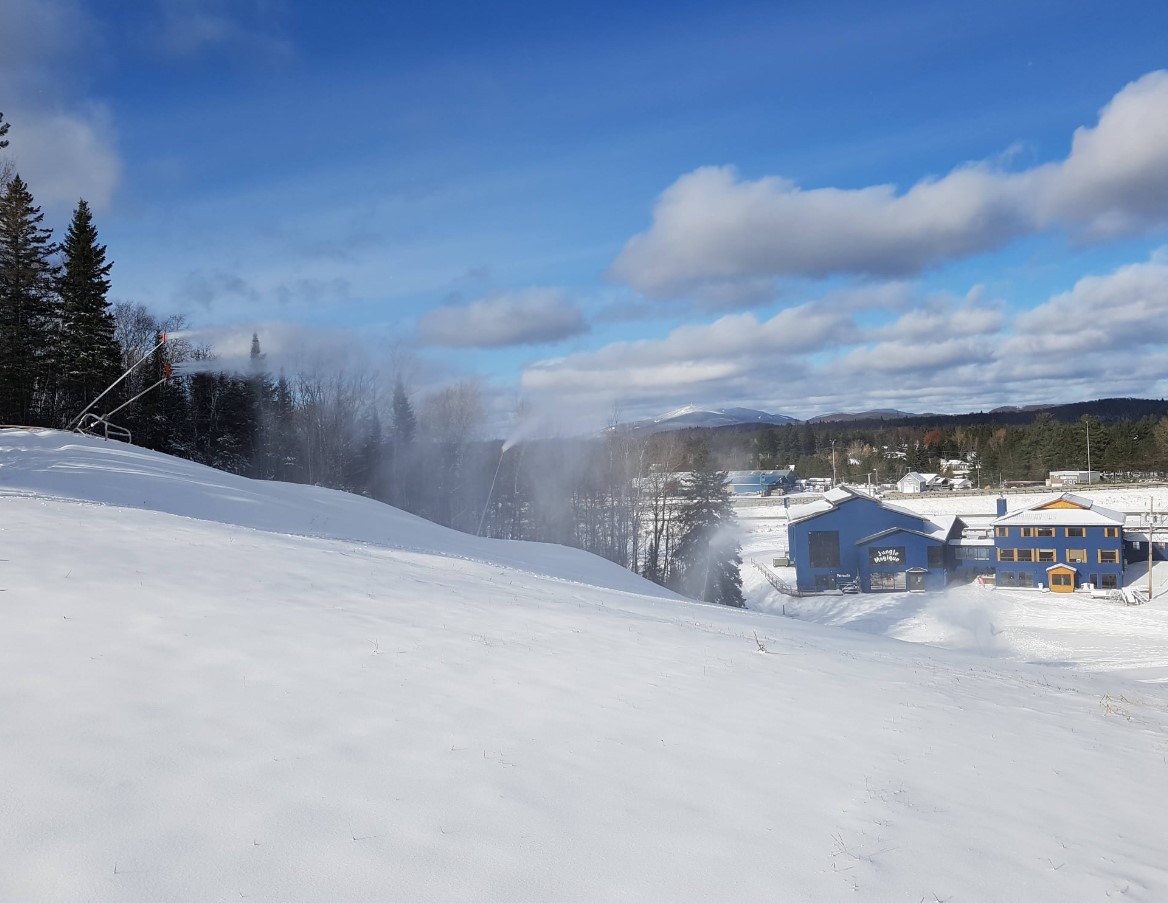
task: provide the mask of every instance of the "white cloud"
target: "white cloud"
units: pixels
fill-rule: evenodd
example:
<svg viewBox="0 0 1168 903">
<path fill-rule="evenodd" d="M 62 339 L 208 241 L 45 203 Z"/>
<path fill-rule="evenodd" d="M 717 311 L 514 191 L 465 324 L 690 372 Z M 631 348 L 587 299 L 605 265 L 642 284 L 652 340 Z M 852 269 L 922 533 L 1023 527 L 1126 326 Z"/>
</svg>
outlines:
<svg viewBox="0 0 1168 903">
<path fill-rule="evenodd" d="M 613 264 L 610 275 L 653 297 L 759 298 L 765 280 L 792 275 L 822 277 L 839 272 L 887 277 L 912 274 L 937 263 L 997 248 L 1019 236 L 1049 229 L 1066 229 L 1085 239 L 1098 239 L 1168 226 L 1168 72 L 1158 70 L 1123 88 L 1101 112 L 1097 126 L 1076 130 L 1067 159 L 1019 172 L 1007 172 L 997 162 L 964 164 L 940 179 L 924 179 L 901 194 L 891 184 L 848 190 L 831 188 L 803 189 L 781 177 L 742 180 L 732 167 L 704 167 L 682 176 L 659 197 L 650 230 L 631 239 Z"/>
<path fill-rule="evenodd" d="M 557 289 L 533 288 L 519 291 L 499 293 L 470 303 L 447 305 L 433 310 L 422 316 L 418 324 L 419 335 L 426 344 L 454 347 L 492 348 L 555 342 L 584 333 L 588 327 L 579 308 Z"/>
<path fill-rule="evenodd" d="M 11 142 L 7 152 L 15 170 L 28 184 L 37 204 L 46 208 L 70 209 L 83 197 L 98 213 L 108 207 L 121 176 L 121 166 L 110 118 L 102 107 L 64 111 L 33 110 L 18 107 L 4 111 L 6 121 L 13 124 L 7 137 Z"/>
<path fill-rule="evenodd" d="M 4 90 L 0 108 L 11 127 L 7 137 L 11 144 L 2 154 L 28 184 L 37 204 L 48 209 L 70 210 L 83 196 L 97 212 L 107 207 L 120 180 L 121 166 L 112 119 L 103 105 L 79 101 L 75 95 L 77 73 L 93 63 L 94 51 L 101 45 L 100 29 L 77 0 L 6 0 L 0 37 L 0 84 Z"/>
<path fill-rule="evenodd" d="M 756 407 L 803 417 L 830 411 L 888 407 L 920 412 L 957 412 L 1006 404 L 1065 401 L 1113 395 L 1163 396 L 1168 390 L 1168 362 L 1156 324 L 1168 293 L 1168 259 L 1158 251 L 1147 261 L 1121 267 L 1110 273 L 1081 279 L 1068 291 L 1031 310 L 1011 315 L 1001 300 L 987 299 L 979 286 L 961 299 L 945 295 L 912 299 L 911 287 L 901 283 L 867 288 L 834 294 L 761 320 L 746 312 L 678 328 L 664 338 L 611 344 L 598 350 L 534 363 L 523 372 L 522 387 L 549 407 L 593 413 L 599 419 L 618 402 L 629 419 L 654 415 L 686 403 Z"/>
<path fill-rule="evenodd" d="M 1149 262 L 1127 265 L 1105 276 L 1088 276 L 1080 279 L 1070 291 L 1057 295 L 1038 307 L 1019 315 L 1015 324 L 1017 334 L 1006 347 L 1006 354 L 1031 355 L 1044 352 L 1062 354 L 1121 354 L 1148 344 L 1161 345 L 1163 340 L 1159 324 L 1163 318 L 1168 297 L 1168 263 L 1155 254 Z"/>
</svg>

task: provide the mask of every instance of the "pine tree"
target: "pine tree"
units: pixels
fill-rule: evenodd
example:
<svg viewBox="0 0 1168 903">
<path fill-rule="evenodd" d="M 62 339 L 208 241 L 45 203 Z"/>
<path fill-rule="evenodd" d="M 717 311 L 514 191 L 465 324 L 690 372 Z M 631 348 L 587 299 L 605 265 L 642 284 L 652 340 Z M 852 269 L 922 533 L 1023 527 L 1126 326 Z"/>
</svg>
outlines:
<svg viewBox="0 0 1168 903">
<path fill-rule="evenodd" d="M 57 249 L 51 238 L 51 230 L 39 227 L 43 217 L 21 177 L 15 176 L 0 195 L 0 422 L 47 425 L 52 409 L 52 369 L 55 362 L 58 319 L 58 302 L 55 290 L 58 271 L 51 260 Z"/>
<path fill-rule="evenodd" d="M 67 417 L 79 411 L 120 375 L 120 348 L 115 338 L 115 322 L 106 296 L 110 287 L 108 276 L 113 264 L 106 262 L 106 246 L 99 244 L 88 204 L 82 199 L 78 204 L 61 248 L 63 253 L 63 271 L 57 283 L 61 302 L 60 378 L 61 408 Z"/>
<path fill-rule="evenodd" d="M 5 159 L 0 162 L 0 190 L 3 190 L 9 183 L 13 174 L 13 165 L 11 160 Z M 9 144 L 8 140 L 4 138 L 9 130 L 10 124 L 3 121 L 5 116 L 0 112 L 0 150 L 7 148 Z"/>
<path fill-rule="evenodd" d="M 417 427 L 417 421 L 403 384 L 400 378 L 395 381 L 392 402 L 392 437 L 395 442 L 407 445 L 413 441 Z"/>
<path fill-rule="evenodd" d="M 262 479 L 274 479 L 278 474 L 278 465 L 274 442 L 272 418 L 274 406 L 275 386 L 266 370 L 264 362 L 266 355 L 262 352 L 258 333 L 253 333 L 250 351 L 250 374 L 248 380 L 252 392 L 255 421 L 254 428 L 253 454 L 249 472 L 252 477 Z"/>
<path fill-rule="evenodd" d="M 402 381 L 399 377 L 395 382 L 391 405 L 391 419 L 390 442 L 386 451 L 389 457 L 390 480 L 387 489 L 388 499 L 391 504 L 409 511 L 417 511 L 418 494 L 415 490 L 414 479 L 417 472 L 414 440 L 417 429 L 417 420 Z"/>
<path fill-rule="evenodd" d="M 707 447 L 702 442 L 693 450 L 691 470 L 682 481 L 677 519 L 678 539 L 674 551 L 670 586 L 683 594 L 699 600 L 737 607 L 744 607 L 738 542 L 735 533 L 735 517 L 726 485 L 726 472 L 715 469 Z"/>
<path fill-rule="evenodd" d="M 288 482 L 296 482 L 303 479 L 296 429 L 297 408 L 291 384 L 282 372 L 274 387 L 271 412 L 271 442 L 275 479 Z"/>
</svg>

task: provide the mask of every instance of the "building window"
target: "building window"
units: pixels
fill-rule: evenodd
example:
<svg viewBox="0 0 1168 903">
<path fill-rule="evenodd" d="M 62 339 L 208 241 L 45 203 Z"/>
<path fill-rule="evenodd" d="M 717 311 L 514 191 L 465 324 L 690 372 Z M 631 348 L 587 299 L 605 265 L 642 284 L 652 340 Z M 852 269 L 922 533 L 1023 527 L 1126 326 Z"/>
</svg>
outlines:
<svg viewBox="0 0 1168 903">
<path fill-rule="evenodd" d="M 1033 588 L 1035 584 L 1033 575 L 1025 572 L 1019 572 L 1018 576 L 1017 586 L 1024 588 Z"/>
<path fill-rule="evenodd" d="M 1104 589 L 1114 589 L 1118 588 L 1117 575 L 1111 574 L 1101 574 L 1100 584 L 1096 584 Z"/>
<path fill-rule="evenodd" d="M 955 559 L 960 560 L 969 560 L 990 561 L 992 548 L 988 546 L 954 546 Z"/>
<path fill-rule="evenodd" d="M 1006 527 L 999 526 L 995 528 L 995 535 L 998 537 L 1007 537 L 1009 534 L 1009 529 L 1010 528 Z"/>
<path fill-rule="evenodd" d="M 928 546 L 927 553 L 927 564 L 929 568 L 944 568 L 944 546 Z"/>
<path fill-rule="evenodd" d="M 998 572 L 996 580 L 997 585 L 1006 586 L 1016 586 L 1016 574 L 1013 572 Z"/>
<path fill-rule="evenodd" d="M 1034 550 L 1030 549 L 1020 548 L 1015 551 L 1015 560 L 1018 562 L 1030 562 L 1034 560 L 1033 556 Z"/>
<path fill-rule="evenodd" d="M 1038 537 L 1054 537 L 1055 533 L 1055 529 L 1052 527 L 1039 527 L 1035 529 L 1034 535 Z"/>
<path fill-rule="evenodd" d="M 835 568 L 840 566 L 840 556 L 839 535 L 838 531 L 809 531 L 809 548 L 810 566 L 814 568 Z"/>
<path fill-rule="evenodd" d="M 815 576 L 816 588 L 817 591 L 836 590 L 836 578 L 832 575 L 825 575 L 821 574 Z"/>
<path fill-rule="evenodd" d="M 1020 527 L 1020 535 L 1024 538 L 1031 538 L 1034 534 L 1034 528 L 1030 527 Z"/>
<path fill-rule="evenodd" d="M 1003 562 L 1013 562 L 1015 559 L 1015 549 L 998 549 L 998 561 Z"/>
<path fill-rule="evenodd" d="M 1056 551 L 1053 549 L 1039 549 L 1037 552 L 1037 562 L 1056 562 Z"/>
<path fill-rule="evenodd" d="M 1064 573 L 1054 573 L 1050 575 L 1050 584 L 1052 587 L 1057 586 L 1065 587 L 1073 585 L 1073 579 L 1072 575 Z"/>
<path fill-rule="evenodd" d="M 1098 555 L 1098 563 L 1110 563 L 1115 564 L 1119 563 L 1119 554 L 1118 550 L 1099 550 Z"/>
<path fill-rule="evenodd" d="M 1069 537 L 1085 538 L 1086 534 L 1086 528 L 1082 527 L 1066 527 L 1066 536 Z"/>
<path fill-rule="evenodd" d="M 1100 587 L 1099 574 L 1090 574 L 1089 581 L 1093 587 Z"/>
<path fill-rule="evenodd" d="M 1107 538 L 1118 538 L 1119 534 L 1119 527 L 1104 527 L 1104 536 Z"/>
<path fill-rule="evenodd" d="M 907 589 L 907 580 L 905 572 L 895 572 L 891 573 L 881 572 L 872 572 L 869 577 L 869 584 L 871 591 L 902 591 Z"/>
<path fill-rule="evenodd" d="M 1087 549 L 1066 549 L 1066 559 L 1067 563 L 1088 563 Z"/>
</svg>

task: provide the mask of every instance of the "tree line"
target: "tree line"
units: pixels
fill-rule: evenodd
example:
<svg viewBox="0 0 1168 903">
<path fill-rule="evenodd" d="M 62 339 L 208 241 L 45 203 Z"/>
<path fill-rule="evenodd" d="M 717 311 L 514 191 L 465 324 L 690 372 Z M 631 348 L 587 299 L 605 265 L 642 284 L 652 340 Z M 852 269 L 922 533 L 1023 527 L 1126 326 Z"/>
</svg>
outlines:
<svg viewBox="0 0 1168 903">
<path fill-rule="evenodd" d="M 990 413 L 980 421 L 938 426 L 936 422 L 855 425 L 835 423 L 804 423 L 762 428 L 723 428 L 708 432 L 707 440 L 723 466 L 734 469 L 794 467 L 800 477 L 833 477 L 843 483 L 892 483 L 908 472 L 941 473 L 949 460 L 964 460 L 975 465 L 973 480 L 994 487 L 1005 481 L 1043 481 L 1052 470 L 1086 470 L 1088 466 L 1118 480 L 1168 474 L 1168 417 L 1161 413 L 1125 416 L 1132 406 L 1164 410 L 1164 403 L 1129 404 L 1129 398 L 1094 403 L 1094 412 L 1066 421 L 1044 411 L 1030 413 L 1026 422 L 1003 423 Z"/>
</svg>

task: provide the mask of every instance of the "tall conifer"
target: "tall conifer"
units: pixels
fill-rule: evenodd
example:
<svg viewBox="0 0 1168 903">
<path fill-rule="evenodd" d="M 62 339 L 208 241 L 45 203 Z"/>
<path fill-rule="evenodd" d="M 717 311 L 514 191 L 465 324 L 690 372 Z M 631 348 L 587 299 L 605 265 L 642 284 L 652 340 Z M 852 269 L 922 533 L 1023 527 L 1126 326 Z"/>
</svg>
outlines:
<svg viewBox="0 0 1168 903">
<path fill-rule="evenodd" d="M 120 373 L 121 352 L 115 337 L 115 323 L 107 297 L 110 286 L 108 276 L 113 264 L 106 262 L 106 247 L 97 241 L 97 233 L 88 204 L 80 199 L 61 247 L 63 254 L 63 270 L 58 283 L 61 305 L 60 378 L 63 410 L 68 417 L 82 408 L 108 386 Z"/>
<path fill-rule="evenodd" d="M 17 174 L 0 193 L 0 423 L 47 425 L 53 406 L 51 395 L 52 368 L 55 362 L 58 305 L 55 290 L 58 271 L 51 259 L 57 249 L 51 238 L 51 230 L 40 227 L 44 215 L 36 206 L 25 182 Z"/>
<path fill-rule="evenodd" d="M 693 599 L 744 608 L 740 570 L 741 560 L 735 530 L 735 517 L 726 485 L 726 472 L 715 469 L 705 443 L 700 443 L 693 451 L 691 469 L 682 482 L 677 520 L 679 537 L 675 548 L 671 587 Z"/>
</svg>

